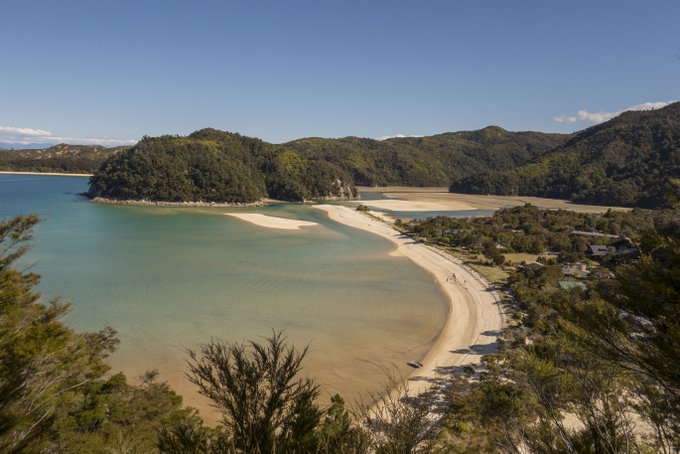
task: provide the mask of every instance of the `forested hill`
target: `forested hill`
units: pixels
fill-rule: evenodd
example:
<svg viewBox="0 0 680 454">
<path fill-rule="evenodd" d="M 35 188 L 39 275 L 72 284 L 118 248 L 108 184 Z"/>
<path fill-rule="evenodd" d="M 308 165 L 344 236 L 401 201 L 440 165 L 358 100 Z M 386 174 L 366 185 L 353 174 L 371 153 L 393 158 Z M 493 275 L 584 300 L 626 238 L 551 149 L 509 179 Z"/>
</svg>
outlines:
<svg viewBox="0 0 680 454">
<path fill-rule="evenodd" d="M 346 198 L 355 196 L 356 192 L 349 176 L 336 165 L 316 156 L 303 156 L 298 152 L 282 146 L 269 144 L 260 140 L 213 129 L 203 129 L 184 137 L 176 136 L 146 137 L 133 147 L 106 160 L 91 179 L 89 194 L 94 197 L 178 202 L 189 201 L 247 203 L 257 201 L 265 197 L 294 201 L 323 198 Z"/>
<path fill-rule="evenodd" d="M 582 131 L 563 145 L 530 163 L 510 171 L 487 171 L 476 175 L 455 179 L 450 188 L 452 192 L 509 195 L 513 194 L 566 198 L 576 202 L 614 205 L 647 207 L 652 208 L 666 206 L 670 197 L 676 197 L 678 188 L 673 179 L 680 178 L 680 101 L 658 110 L 650 111 L 628 111 L 609 121 Z"/>
<path fill-rule="evenodd" d="M 546 134 L 538 132 L 510 132 L 496 126 L 490 126 L 481 130 L 445 133 L 426 137 L 394 138 L 380 141 L 366 138 L 348 137 L 339 139 L 311 138 L 298 139 L 284 145 L 298 151 L 305 157 L 317 156 L 335 164 L 351 174 L 356 184 L 370 186 L 378 185 L 433 186 L 449 185 L 452 180 L 486 171 L 509 170 L 530 161 L 567 141 L 572 135 L 556 134 Z"/>
<path fill-rule="evenodd" d="M 72 173 L 93 173 L 101 164 L 104 160 L 113 155 L 128 148 L 124 147 L 105 148 L 101 146 L 61 144 L 42 149 L 16 150 L 0 150 L 0 170 L 11 171 L 55 172 Z"/>
<path fill-rule="evenodd" d="M 112 155 L 121 154 L 106 164 L 96 181 L 93 192 L 118 197 L 142 195 L 165 199 L 194 197 L 202 193 L 201 184 L 182 178 L 174 179 L 175 189 L 163 188 L 165 179 L 158 170 L 150 169 L 146 173 L 155 181 L 142 191 L 141 181 L 121 180 L 115 182 L 110 178 L 119 166 L 139 166 L 139 149 L 167 155 L 158 162 L 169 165 L 171 161 L 183 161 L 183 166 L 206 170 L 206 163 L 200 163 L 203 151 L 208 162 L 217 163 L 214 152 L 218 150 L 223 159 L 229 156 L 239 158 L 226 166 L 236 171 L 236 161 L 269 176 L 249 174 L 254 179 L 235 192 L 242 194 L 267 195 L 293 200 L 336 194 L 338 189 L 327 185 L 327 177 L 338 176 L 343 184 L 350 183 L 369 186 L 401 185 L 408 186 L 447 186 L 452 180 L 488 171 L 508 170 L 531 161 L 567 141 L 572 136 L 563 134 L 545 134 L 538 132 L 509 132 L 494 125 L 475 131 L 452 132 L 426 137 L 395 138 L 384 140 L 350 137 L 340 139 L 306 138 L 279 145 L 269 144 L 259 140 L 209 129 L 198 131 L 185 138 L 169 136 L 132 147 L 104 148 L 99 146 L 61 145 L 39 150 L 0 151 L 0 170 L 93 173 Z M 211 187 L 216 191 L 233 198 L 228 189 Z M 213 177 L 226 169 L 219 167 Z M 162 167 L 165 171 L 172 173 L 172 168 Z M 233 182 L 241 179 L 233 176 Z M 127 167 L 123 173 L 132 171 Z"/>
</svg>

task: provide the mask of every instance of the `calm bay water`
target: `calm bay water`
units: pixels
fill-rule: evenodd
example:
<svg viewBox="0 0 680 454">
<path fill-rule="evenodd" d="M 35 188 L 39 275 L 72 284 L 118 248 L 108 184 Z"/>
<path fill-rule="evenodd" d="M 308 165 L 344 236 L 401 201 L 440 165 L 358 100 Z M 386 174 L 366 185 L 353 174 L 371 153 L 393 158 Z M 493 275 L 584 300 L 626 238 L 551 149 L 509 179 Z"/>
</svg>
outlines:
<svg viewBox="0 0 680 454">
<path fill-rule="evenodd" d="M 37 213 L 44 219 L 35 231 L 34 245 L 24 261 L 43 277 L 39 288 L 46 298 L 58 296 L 74 303 L 67 322 L 78 330 L 96 330 L 108 325 L 118 330 L 122 345 L 112 359 L 113 367 L 134 377 L 153 367 L 193 405 L 204 406 L 184 378 L 185 350 L 214 338 L 241 340 L 271 333 L 272 329 L 282 330 L 297 345 L 311 344 L 305 371 L 320 381 L 328 393 L 337 392 L 354 399 L 360 391 L 377 390 L 384 375 L 379 366 L 395 365 L 406 374 L 405 361 L 421 357 L 440 330 L 446 315 L 446 306 L 431 277 L 403 257 L 391 257 L 392 244 L 380 237 L 330 222 L 324 213 L 307 206 L 288 204 L 249 209 L 131 207 L 93 204 L 78 194 L 87 189 L 87 178 L 19 175 L 0 175 L 0 220 L 19 214 Z M 297 231 L 275 230 L 257 226 L 223 215 L 227 211 L 247 211 L 316 222 L 320 225 Z"/>
</svg>

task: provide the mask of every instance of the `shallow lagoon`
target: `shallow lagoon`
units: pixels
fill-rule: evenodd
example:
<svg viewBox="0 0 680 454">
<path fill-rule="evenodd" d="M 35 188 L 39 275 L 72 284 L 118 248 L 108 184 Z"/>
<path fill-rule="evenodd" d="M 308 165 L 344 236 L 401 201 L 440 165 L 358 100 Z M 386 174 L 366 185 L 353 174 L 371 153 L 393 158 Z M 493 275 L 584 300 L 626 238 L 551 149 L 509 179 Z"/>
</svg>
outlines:
<svg viewBox="0 0 680 454">
<path fill-rule="evenodd" d="M 114 370 L 122 369 L 132 378 L 153 367 L 194 406 L 204 407 L 184 378 L 185 350 L 213 337 L 239 341 L 270 333 L 272 329 L 282 330 L 298 345 L 311 344 L 305 370 L 323 384 L 326 393 L 338 392 L 351 399 L 359 397 L 360 391 L 377 390 L 384 377 L 381 367 L 395 364 L 402 373 L 408 372 L 404 361 L 421 357 L 441 329 L 446 313 L 446 304 L 429 275 L 403 257 L 390 256 L 393 246 L 382 238 L 331 222 L 322 212 L 304 205 L 284 204 L 248 209 L 136 207 L 92 204 L 78 194 L 87 189 L 87 178 L 21 175 L 0 175 L 0 218 L 5 219 L 20 213 L 39 213 L 44 219 L 36 231 L 34 246 L 24 261 L 44 276 L 40 288 L 46 297 L 60 296 L 74 303 L 68 322 L 78 330 L 96 330 L 108 325 L 118 330 L 122 345 L 112 359 Z M 237 210 L 312 221 L 320 224 L 294 232 L 263 228 L 222 214 Z"/>
</svg>

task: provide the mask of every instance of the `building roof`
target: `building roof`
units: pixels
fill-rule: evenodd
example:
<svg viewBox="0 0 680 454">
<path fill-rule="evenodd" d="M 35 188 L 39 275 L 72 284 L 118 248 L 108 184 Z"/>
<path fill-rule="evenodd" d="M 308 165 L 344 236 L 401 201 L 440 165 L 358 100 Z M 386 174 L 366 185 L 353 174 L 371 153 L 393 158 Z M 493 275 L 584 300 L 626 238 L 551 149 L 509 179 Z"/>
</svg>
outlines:
<svg viewBox="0 0 680 454">
<path fill-rule="evenodd" d="M 588 248 L 588 252 L 590 255 L 597 256 L 605 256 L 608 252 L 609 254 L 609 250 L 608 246 L 602 245 L 590 245 Z"/>
</svg>

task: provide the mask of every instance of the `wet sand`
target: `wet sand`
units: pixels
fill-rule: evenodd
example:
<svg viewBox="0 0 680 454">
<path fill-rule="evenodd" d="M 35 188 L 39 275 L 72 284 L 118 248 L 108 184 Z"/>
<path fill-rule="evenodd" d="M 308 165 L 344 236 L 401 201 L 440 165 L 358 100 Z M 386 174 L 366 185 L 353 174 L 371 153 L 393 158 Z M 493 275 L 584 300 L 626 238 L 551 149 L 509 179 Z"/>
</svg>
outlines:
<svg viewBox="0 0 680 454">
<path fill-rule="evenodd" d="M 415 395 L 429 389 L 434 383 L 436 379 L 463 365 L 480 363 L 482 355 L 496 352 L 497 344 L 497 337 L 505 324 L 499 303 L 500 298 L 494 289 L 475 272 L 455 258 L 422 243 L 417 243 L 393 229 L 390 225 L 345 206 L 327 205 L 315 205 L 315 207 L 326 212 L 332 220 L 376 234 L 393 242 L 396 247 L 395 252 L 411 259 L 414 263 L 430 273 L 435 284 L 439 286 L 448 298 L 449 310 L 444 326 L 429 352 L 422 358 L 412 358 L 421 362 L 423 367 L 413 371 L 409 377 L 409 394 Z"/>
<path fill-rule="evenodd" d="M 631 208 L 576 204 L 566 200 L 525 196 L 504 196 L 449 193 L 447 188 L 443 187 L 424 188 L 402 187 L 396 186 L 392 187 L 358 187 L 359 193 L 377 193 L 384 194 L 389 199 L 373 200 L 361 200 L 361 204 L 379 209 L 385 209 L 397 211 L 452 211 L 476 209 L 481 210 L 496 210 L 515 206 L 519 206 L 529 203 L 540 208 L 549 209 L 562 209 L 585 213 L 605 213 L 608 209 L 626 211 Z M 428 209 L 428 205 L 438 207 Z"/>
</svg>

